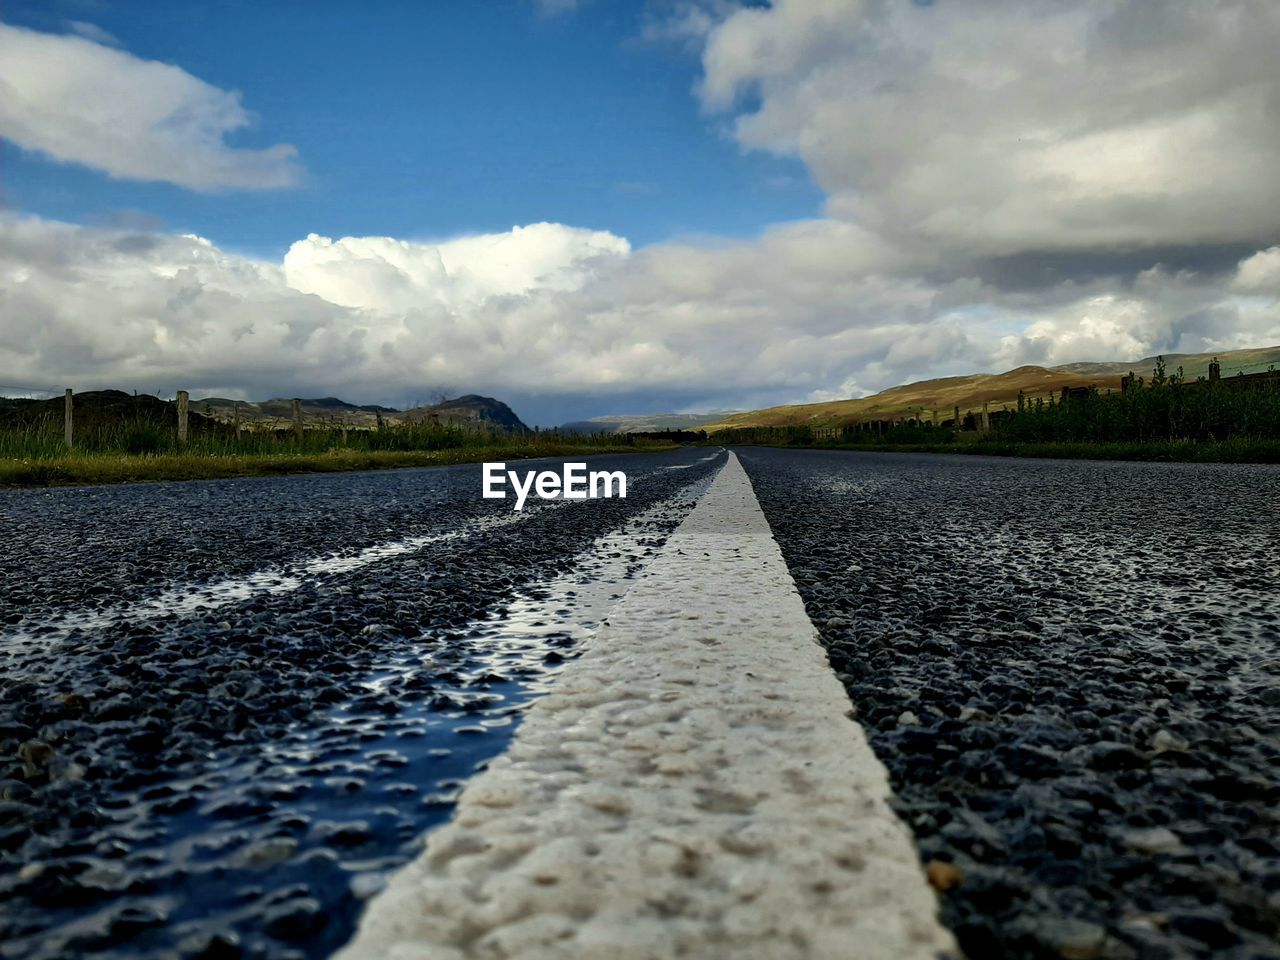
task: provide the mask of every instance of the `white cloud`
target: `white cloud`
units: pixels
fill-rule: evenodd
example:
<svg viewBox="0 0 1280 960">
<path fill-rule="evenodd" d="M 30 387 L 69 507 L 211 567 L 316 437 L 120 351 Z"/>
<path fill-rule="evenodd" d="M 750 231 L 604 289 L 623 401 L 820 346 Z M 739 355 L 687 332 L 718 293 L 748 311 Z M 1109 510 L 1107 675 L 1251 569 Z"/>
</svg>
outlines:
<svg viewBox="0 0 1280 960">
<path fill-rule="evenodd" d="M 744 146 L 800 156 L 829 195 L 828 212 L 932 254 L 1012 254 L 1021 250 L 1267 241 L 1280 233 L 1280 180 L 1274 168 L 1280 149 L 1280 71 L 1275 70 L 1275 51 L 1280 48 L 1280 5 L 1260 0 L 1174 0 L 1154 5 L 1143 0 L 949 0 L 928 6 L 882 0 L 777 0 L 771 8 L 743 8 L 712 29 L 704 53 L 703 101 L 711 110 L 733 110 L 747 92 L 752 108 L 736 116 L 735 133 Z"/>
<path fill-rule="evenodd" d="M 121 179 L 168 182 L 196 190 L 284 187 L 296 183 L 300 175 L 293 146 L 280 144 L 260 150 L 228 146 L 225 136 L 250 126 L 253 119 L 241 104 L 239 94 L 214 87 L 172 65 L 143 60 L 81 36 L 58 36 L 0 24 L 0 135 L 24 148 L 61 160 L 86 165 Z"/>
<path fill-rule="evenodd" d="M 398 402 L 438 383 L 509 398 L 555 400 L 563 419 L 610 410 L 615 396 L 660 403 L 673 397 L 711 408 L 855 395 L 924 377 L 1017 365 L 1107 359 L 1280 341 L 1280 303 L 1239 299 L 1230 282 L 1155 269 L 1119 289 L 1103 281 L 1033 293 L 1005 293 L 970 282 L 939 284 L 893 271 L 895 260 L 872 237 L 845 223 L 818 221 L 776 227 L 755 240 L 718 246 L 660 245 L 632 252 L 618 236 L 548 223 L 428 245 L 377 238 L 306 238 L 278 264 L 231 255 L 202 238 L 81 227 L 11 216 L 0 226 L 0 382 L 204 390 L 236 388 L 251 396 L 334 393 L 358 399 Z"/>
<path fill-rule="evenodd" d="M 1029 363 L 1044 366 L 1087 360 L 1103 360 L 1137 358 L 1147 355 L 1149 344 L 1168 342 L 1170 330 L 1169 318 L 1153 310 L 1151 305 L 1142 299 L 1114 294 L 1106 294 L 1087 298 L 1030 323 L 1020 334 L 1002 339 L 1000 355 L 1005 366 L 1012 367 Z"/>
<path fill-rule="evenodd" d="M 283 260 L 286 280 L 294 289 L 317 294 L 336 304 L 387 311 L 410 311 L 430 302 L 453 308 L 479 305 L 490 297 L 522 294 L 535 290 L 572 290 L 581 287 L 598 259 L 624 257 L 631 251 L 627 241 L 606 232 L 575 229 L 548 222 L 516 228 L 507 233 L 464 237 L 437 244 L 412 243 L 383 237 L 331 239 L 314 235 L 293 244 Z"/>
<path fill-rule="evenodd" d="M 700 50 L 713 29 L 742 6 L 737 0 L 666 0 L 666 2 L 647 5 L 641 37 L 650 42 L 674 42 Z"/>
<path fill-rule="evenodd" d="M 1244 260 L 1239 264 L 1235 279 L 1236 286 L 1245 291 L 1280 295 L 1280 244 L 1259 252 Z"/>
<path fill-rule="evenodd" d="M 123 46 L 119 39 L 108 31 L 90 22 L 77 20 L 68 20 L 66 24 L 67 29 L 72 33 L 98 44 L 117 47 Z"/>
</svg>

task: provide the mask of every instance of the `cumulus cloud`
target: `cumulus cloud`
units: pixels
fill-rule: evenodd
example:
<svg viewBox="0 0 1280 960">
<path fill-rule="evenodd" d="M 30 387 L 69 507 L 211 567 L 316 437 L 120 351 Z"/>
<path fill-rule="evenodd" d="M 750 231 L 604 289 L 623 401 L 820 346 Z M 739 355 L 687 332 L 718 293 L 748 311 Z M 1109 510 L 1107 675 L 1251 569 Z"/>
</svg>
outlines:
<svg viewBox="0 0 1280 960">
<path fill-rule="evenodd" d="M 381 238 L 308 238 L 294 245 L 279 265 L 228 254 L 202 238 L 98 229 L 13 217 L 0 221 L 0 314 L 22 320 L 0 335 L 0 377 L 92 384 L 243 384 L 251 391 L 278 392 L 289 384 L 393 397 L 442 381 L 507 393 L 581 396 L 640 391 L 710 394 L 815 386 L 861 352 L 887 349 L 905 328 L 927 319 L 928 291 L 875 276 L 847 277 L 843 259 L 868 256 L 866 238 L 845 225 L 823 223 L 788 225 L 755 242 L 715 248 L 659 246 L 632 254 L 623 238 L 548 223 L 434 244 L 413 244 Z M 832 297 L 860 304 L 858 313 L 831 309 Z"/>
<path fill-rule="evenodd" d="M 172 65 L 143 60 L 99 42 L 104 36 L 51 35 L 0 23 L 0 135 L 24 148 L 64 161 L 90 166 L 120 179 L 167 182 L 196 190 L 285 187 L 296 183 L 300 175 L 295 148 L 281 143 L 261 150 L 231 147 L 225 137 L 251 125 L 253 118 L 242 105 L 239 94 L 217 88 Z"/>
<path fill-rule="evenodd" d="M 0 218 L 0 315 L 12 321 L 0 325 L 0 382 L 185 389 L 255 396 L 338 392 L 357 399 L 399 402 L 439 383 L 492 393 L 568 419 L 609 409 L 617 396 L 652 405 L 667 399 L 712 408 L 857 395 L 911 379 L 1023 363 L 1136 357 L 1162 350 L 1223 349 L 1280 337 L 1280 304 L 1239 298 L 1227 280 L 1152 269 L 1117 293 L 1102 281 L 1090 287 L 1069 283 L 1045 294 L 1001 293 L 974 281 L 938 283 L 893 272 L 893 256 L 855 226 L 828 220 L 784 225 L 752 241 L 712 246 L 663 244 L 632 252 L 620 237 L 548 223 L 432 244 L 373 238 L 304 238 L 278 263 L 233 256 L 203 238 L 73 226 L 34 218 Z"/>
<path fill-rule="evenodd" d="M 742 6 L 737 0 L 663 0 L 663 2 L 652 2 L 647 6 L 642 31 L 642 38 L 650 42 L 674 42 L 699 51 L 714 28 Z"/>
<path fill-rule="evenodd" d="M 744 146 L 801 157 L 829 195 L 828 212 L 930 253 L 1004 255 L 1029 250 L 1272 241 L 1280 232 L 1280 179 L 1273 174 L 1280 147 L 1280 73 L 1273 64 L 1280 45 L 1280 5 L 1262 0 L 1173 0 L 1155 5 L 1141 0 L 953 0 L 927 5 L 874 0 L 777 0 L 770 8 L 742 8 L 711 30 L 705 49 L 701 97 L 709 110 L 736 110 L 735 135 Z"/>
<path fill-rule="evenodd" d="M 75 20 L 68 20 L 66 24 L 67 29 L 72 33 L 99 44 L 118 47 L 123 46 L 117 37 L 106 30 L 90 22 Z"/>
<path fill-rule="evenodd" d="M 1139 358 L 1145 354 L 1149 344 L 1168 341 L 1170 317 L 1153 309 L 1151 304 L 1140 298 L 1113 294 L 1103 294 L 1084 299 L 1032 322 L 1019 335 L 1003 338 L 1001 352 L 1009 366 L 1031 363 L 1046 366 L 1085 359 Z"/>
<path fill-rule="evenodd" d="M 1245 291 L 1280 295 L 1280 244 L 1258 252 L 1239 264 L 1235 279 L 1236 286 Z"/>
<path fill-rule="evenodd" d="M 329 239 L 314 234 L 293 244 L 283 260 L 287 281 L 294 289 L 317 294 L 334 303 L 392 312 L 413 310 L 430 301 L 453 309 L 477 306 L 491 297 L 526 293 L 535 290 L 571 290 L 580 288 L 601 259 L 625 257 L 631 250 L 627 240 L 606 232 L 577 229 L 541 222 L 502 233 L 464 237 L 437 244 L 414 243 L 384 237 Z"/>
</svg>

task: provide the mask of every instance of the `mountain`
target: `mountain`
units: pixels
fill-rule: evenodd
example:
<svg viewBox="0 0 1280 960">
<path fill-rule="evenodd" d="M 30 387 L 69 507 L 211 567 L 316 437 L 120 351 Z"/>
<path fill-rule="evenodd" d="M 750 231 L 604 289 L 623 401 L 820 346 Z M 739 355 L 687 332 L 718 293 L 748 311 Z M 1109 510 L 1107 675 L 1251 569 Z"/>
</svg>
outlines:
<svg viewBox="0 0 1280 960">
<path fill-rule="evenodd" d="M 408 421 L 427 420 L 437 420 L 442 423 L 464 424 L 469 423 L 499 428 L 514 432 L 531 432 L 507 404 L 493 398 L 476 395 L 466 395 L 452 400 L 447 400 L 430 406 L 414 408 L 403 413 L 403 418 Z"/>
<path fill-rule="evenodd" d="M 507 404 L 490 397 L 467 395 L 428 406 L 402 411 L 386 406 L 352 404 L 335 397 L 301 399 L 303 421 L 312 426 L 349 427 L 355 429 L 372 428 L 380 422 L 387 425 L 426 420 L 442 423 L 483 425 L 488 428 L 527 433 L 528 428 Z M 196 424 L 206 421 L 230 423 L 238 413 L 240 423 L 246 427 L 288 428 L 292 421 L 292 399 L 278 398 L 262 401 L 238 401 L 221 397 L 192 398 L 189 405 L 191 423 Z M 166 418 L 176 420 L 175 404 L 149 395 L 134 395 L 116 390 L 78 392 L 75 397 L 77 420 L 105 420 Z M 64 398 L 59 396 L 45 400 L 0 398 L 0 424 L 62 418 Z"/>
<path fill-rule="evenodd" d="M 354 405 L 333 396 L 300 400 L 304 421 L 315 423 L 334 423 L 340 426 L 362 427 L 375 425 L 379 414 L 385 414 L 387 422 L 396 422 L 399 412 L 395 408 L 373 405 Z M 292 400 L 287 398 L 275 398 L 263 401 L 238 401 L 240 421 L 244 424 L 259 422 L 273 423 L 292 420 Z M 222 421 L 232 421 L 237 401 L 218 396 L 190 400 L 191 410 Z"/>
<path fill-rule="evenodd" d="M 168 417 L 176 421 L 176 413 L 172 404 L 150 395 L 136 395 L 117 390 L 82 391 L 74 395 L 75 418 L 79 423 L 131 419 L 150 419 Z M 30 422 L 51 419 L 61 422 L 64 415 L 65 399 L 62 395 L 50 399 L 0 398 L 0 424 Z M 199 411 L 191 410 L 191 422 L 204 421 Z"/>
<path fill-rule="evenodd" d="M 155 452 L 159 447 L 156 430 L 176 431 L 178 423 L 176 405 L 151 395 L 136 395 L 117 390 L 76 392 L 73 399 L 74 427 L 79 444 L 87 438 L 110 436 L 113 442 L 132 452 Z M 0 431 L 53 431 L 56 436 L 61 433 L 65 414 L 65 397 L 59 396 L 50 399 L 0 398 Z M 230 432 L 194 409 L 189 411 L 188 430 L 191 437 Z"/>
<path fill-rule="evenodd" d="M 355 405 L 334 397 L 300 400 L 305 422 L 355 427 L 373 427 L 379 420 L 389 425 L 405 422 L 434 419 L 442 423 L 482 423 L 493 427 L 520 432 L 529 430 L 508 405 L 493 398 L 476 395 L 468 395 L 431 405 L 403 411 L 390 407 L 375 405 Z M 239 401 L 241 423 L 256 421 L 281 423 L 292 418 L 292 401 L 284 397 L 258 402 Z M 214 397 L 191 401 L 191 409 L 225 421 L 232 419 L 234 400 Z"/>
<path fill-rule="evenodd" d="M 638 415 L 624 415 L 604 416 L 562 424 L 559 429 L 563 432 L 587 434 L 600 433 L 622 434 L 636 432 L 653 432 L 682 429 L 687 430 L 698 430 L 704 424 L 718 422 L 733 413 L 724 411 L 710 414 L 687 414 L 665 413 Z"/>
<path fill-rule="evenodd" d="M 940 419 L 949 419 L 957 405 L 962 413 L 979 410 L 984 402 L 994 409 L 1015 405 L 1020 391 L 1030 398 L 1056 395 L 1064 387 L 1096 386 L 1099 390 L 1120 389 L 1120 378 L 1131 371 L 1149 379 L 1156 364 L 1156 356 L 1138 360 L 1075 363 L 1052 367 L 1024 366 L 999 374 L 978 374 L 933 379 L 897 386 L 868 397 L 819 403 L 780 406 L 730 415 L 702 427 L 710 432 L 737 427 L 806 425 L 813 426 L 835 426 L 856 421 L 918 416 L 931 417 L 935 409 Z M 1213 353 L 1164 355 L 1164 361 L 1170 374 L 1180 367 L 1188 380 L 1207 375 L 1209 362 L 1216 357 L 1221 363 L 1223 377 L 1266 370 L 1271 365 L 1280 366 L 1280 346 Z"/>
</svg>

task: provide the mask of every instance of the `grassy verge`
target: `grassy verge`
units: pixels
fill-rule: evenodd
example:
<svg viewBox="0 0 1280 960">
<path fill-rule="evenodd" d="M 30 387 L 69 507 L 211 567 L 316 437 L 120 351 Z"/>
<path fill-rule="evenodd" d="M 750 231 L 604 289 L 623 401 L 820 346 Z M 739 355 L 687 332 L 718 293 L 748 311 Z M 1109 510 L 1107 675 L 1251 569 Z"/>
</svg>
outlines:
<svg viewBox="0 0 1280 960">
<path fill-rule="evenodd" d="M 159 454 L 87 453 L 35 459 L 0 459 L 0 486 L 15 487 L 100 484 L 222 478 L 434 466 L 461 463 L 609 453 L 630 453 L 670 449 L 675 445 L 633 444 L 610 446 L 549 442 L 465 447 L 423 451 L 333 449 L 325 452 L 283 453 L 233 453 L 229 454 L 183 453 Z"/>
<path fill-rule="evenodd" d="M 1169 441 L 1108 443 L 1048 442 L 1018 442 L 991 440 L 962 440 L 952 443 L 912 444 L 853 444 L 822 442 L 802 445 L 809 449 L 832 449 L 876 452 L 937 453 L 1058 459 L 1228 463 L 1280 463 L 1280 440 L 1229 439 L 1217 442 Z"/>
</svg>

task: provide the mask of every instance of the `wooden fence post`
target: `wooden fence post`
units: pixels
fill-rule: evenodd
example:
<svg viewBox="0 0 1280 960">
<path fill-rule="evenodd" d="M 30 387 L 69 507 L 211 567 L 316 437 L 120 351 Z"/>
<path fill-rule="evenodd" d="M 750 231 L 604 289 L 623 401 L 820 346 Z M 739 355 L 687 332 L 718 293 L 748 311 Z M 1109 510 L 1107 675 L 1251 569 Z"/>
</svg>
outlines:
<svg viewBox="0 0 1280 960">
<path fill-rule="evenodd" d="M 984 400 L 983 404 L 981 418 L 981 431 L 984 435 L 990 433 L 990 416 L 988 410 L 988 402 Z"/>
<path fill-rule="evenodd" d="M 241 434 L 240 419 L 239 400 L 233 401 L 233 426 L 235 439 L 239 441 Z"/>
<path fill-rule="evenodd" d="M 301 404 L 301 400 L 295 397 L 292 401 L 292 414 L 293 418 L 295 439 L 300 443 L 303 441 L 303 424 Z"/>
<path fill-rule="evenodd" d="M 188 417 L 189 395 L 188 391 L 180 390 L 176 392 L 177 415 L 177 439 L 180 444 L 186 444 L 188 437 Z"/>
<path fill-rule="evenodd" d="M 64 437 L 66 446 L 68 450 L 73 449 L 73 389 L 67 388 L 65 392 L 64 419 Z"/>
</svg>

